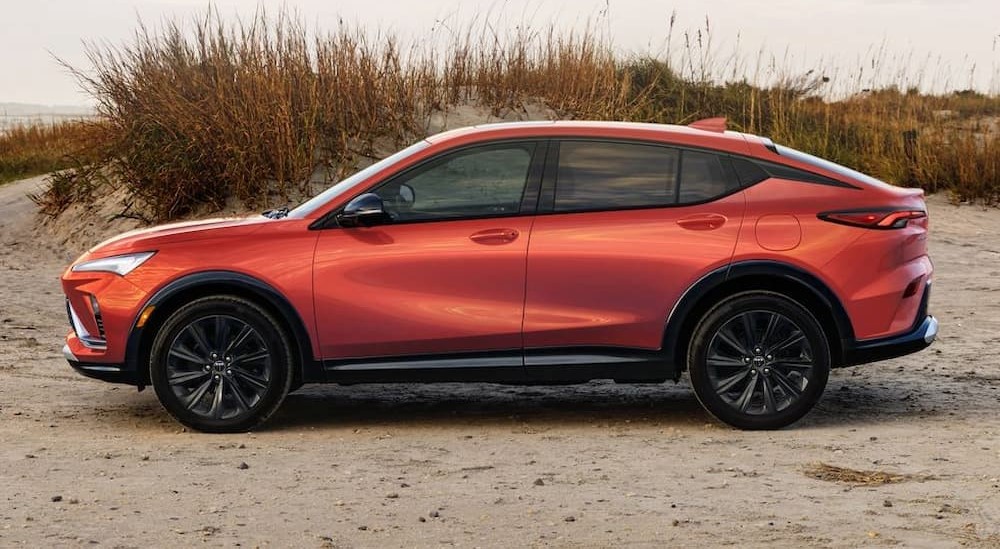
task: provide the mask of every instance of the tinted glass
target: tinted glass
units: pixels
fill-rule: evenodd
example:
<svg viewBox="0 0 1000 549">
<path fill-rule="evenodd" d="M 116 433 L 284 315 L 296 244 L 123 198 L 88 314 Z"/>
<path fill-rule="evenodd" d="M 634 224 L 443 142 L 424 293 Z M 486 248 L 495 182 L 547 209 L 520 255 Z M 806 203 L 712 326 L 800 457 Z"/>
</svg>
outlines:
<svg viewBox="0 0 1000 549">
<path fill-rule="evenodd" d="M 515 214 L 519 211 L 531 164 L 534 144 L 512 144 L 476 148 L 451 154 L 416 171 L 394 179 L 374 191 L 383 199 L 386 211 L 397 221 L 498 216 Z"/>
<path fill-rule="evenodd" d="M 769 174 L 759 165 L 747 159 L 738 157 L 732 157 L 731 161 L 740 181 L 744 187 L 750 186 L 765 180 L 769 177 Z"/>
<path fill-rule="evenodd" d="M 288 218 L 301 218 L 306 216 L 318 209 L 371 176 L 417 153 L 431 145 L 426 141 L 421 141 L 377 162 L 341 181 L 289 212 Z"/>
<path fill-rule="evenodd" d="M 554 203 L 554 211 L 567 211 L 669 205 L 675 202 L 675 185 L 679 150 L 643 144 L 565 141 L 560 146 Z"/>
<path fill-rule="evenodd" d="M 810 155 L 800 151 L 779 145 L 777 145 L 776 150 L 781 155 L 804 163 L 808 165 L 827 170 L 850 180 L 851 179 L 884 188 L 893 188 L 889 184 L 860 172 L 833 162 Z"/>
<path fill-rule="evenodd" d="M 695 151 L 685 150 L 682 154 L 679 203 L 689 203 L 705 201 L 728 193 L 738 187 L 738 183 L 724 170 L 719 156 L 715 154 Z"/>
</svg>

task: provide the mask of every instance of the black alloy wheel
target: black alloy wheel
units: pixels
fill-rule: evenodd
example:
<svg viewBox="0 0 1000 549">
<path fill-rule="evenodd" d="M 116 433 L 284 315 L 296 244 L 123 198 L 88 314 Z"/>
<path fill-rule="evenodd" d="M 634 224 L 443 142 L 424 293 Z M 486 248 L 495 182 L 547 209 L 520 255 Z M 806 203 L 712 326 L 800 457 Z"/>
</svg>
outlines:
<svg viewBox="0 0 1000 549">
<path fill-rule="evenodd" d="M 742 429 L 776 429 L 797 421 L 815 405 L 826 385 L 830 367 L 829 345 L 822 327 L 813 314 L 798 303 L 782 295 L 770 292 L 747 292 L 730 297 L 709 311 L 695 329 L 689 349 L 688 363 L 692 384 L 699 399 L 707 410 L 723 422 Z"/>
<path fill-rule="evenodd" d="M 158 397 L 167 411 L 182 423 L 197 430 L 209 432 L 237 432 L 249 430 L 262 423 L 275 412 L 290 389 L 293 363 L 289 340 L 278 322 L 266 311 L 250 301 L 234 296 L 214 296 L 197 300 L 176 310 L 158 331 L 153 344 L 150 366 L 151 380 Z"/>
</svg>

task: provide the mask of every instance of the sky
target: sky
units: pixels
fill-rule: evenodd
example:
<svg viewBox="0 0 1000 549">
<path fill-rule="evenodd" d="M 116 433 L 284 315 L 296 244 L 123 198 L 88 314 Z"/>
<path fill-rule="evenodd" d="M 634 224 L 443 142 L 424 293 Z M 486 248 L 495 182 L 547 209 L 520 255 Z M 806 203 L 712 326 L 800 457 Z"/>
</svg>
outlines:
<svg viewBox="0 0 1000 549">
<path fill-rule="evenodd" d="M 537 27 L 579 28 L 590 20 L 624 54 L 667 55 L 669 20 L 676 13 L 676 24 L 669 52 L 677 64 L 685 30 L 693 35 L 708 23 L 712 38 L 710 50 L 717 61 L 716 72 L 730 72 L 739 58 L 738 72 L 758 73 L 757 67 L 781 66 L 783 73 L 803 73 L 812 69 L 832 77 L 832 84 L 853 90 L 901 79 L 931 92 L 970 88 L 1000 94 L 1000 0 L 486 0 L 215 0 L 214 5 L 224 17 L 251 17 L 260 5 L 270 12 L 284 6 L 294 9 L 311 29 L 333 29 L 341 18 L 368 28 L 391 29 L 407 38 L 427 41 L 459 23 L 484 14 L 504 27 L 528 22 Z M 0 101 L 55 105 L 86 105 L 92 103 L 56 57 L 79 69 L 88 67 L 84 43 L 127 44 L 140 18 L 152 27 L 166 18 L 191 19 L 209 7 L 205 0 L 0 0 Z"/>
</svg>

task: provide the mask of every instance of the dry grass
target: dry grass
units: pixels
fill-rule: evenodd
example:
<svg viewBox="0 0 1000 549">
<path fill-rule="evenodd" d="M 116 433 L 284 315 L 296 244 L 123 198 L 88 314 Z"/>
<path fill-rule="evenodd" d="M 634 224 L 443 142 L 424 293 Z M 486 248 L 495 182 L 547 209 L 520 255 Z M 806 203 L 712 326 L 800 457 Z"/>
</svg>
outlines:
<svg viewBox="0 0 1000 549">
<path fill-rule="evenodd" d="M 270 195 L 307 194 L 307 182 L 319 168 L 337 168 L 358 155 L 375 155 L 376 143 L 400 145 L 423 136 L 429 114 L 456 104 L 474 103 L 498 112 L 530 102 L 543 102 L 561 117 L 683 123 L 710 116 L 728 116 L 732 128 L 768 136 L 777 141 L 848 165 L 897 184 L 952 191 L 957 199 L 1000 200 L 1000 153 L 997 132 L 979 127 L 1000 113 L 1000 99 L 968 92 L 935 97 L 892 89 L 855 94 L 834 103 L 820 99 L 827 79 L 815 73 L 789 78 L 772 59 L 749 66 L 736 54 L 719 64 L 711 47 L 709 28 L 684 36 L 681 56 L 622 58 L 607 40 L 585 29 L 574 33 L 539 32 L 523 27 L 502 35 L 489 24 L 470 25 L 444 45 L 404 45 L 391 34 L 365 31 L 343 24 L 329 34 L 314 36 L 287 13 L 229 24 L 212 11 L 190 27 L 174 23 L 152 30 L 142 26 L 128 47 L 91 46 L 91 66 L 76 73 L 106 122 L 96 171 L 121 182 L 158 220 L 182 216 L 201 204 L 219 207 L 231 196 L 251 206 L 267 202 Z M 40 197 L 47 212 L 56 213 L 69 202 L 90 193 L 70 193 L 66 181 L 55 197 Z M 87 173 L 78 173 L 74 184 L 84 184 Z"/>
<path fill-rule="evenodd" d="M 807 476 L 820 480 L 863 486 L 871 486 L 897 483 L 915 480 L 920 481 L 929 480 L 933 477 L 904 474 L 898 474 L 881 471 L 873 471 L 857 470 L 821 463 L 815 463 L 805 467 L 804 472 Z"/>
<path fill-rule="evenodd" d="M 75 155 L 84 149 L 90 133 L 87 123 L 72 121 L 48 125 L 15 126 L 5 131 L 0 131 L 0 183 L 51 172 L 73 166 Z"/>
</svg>

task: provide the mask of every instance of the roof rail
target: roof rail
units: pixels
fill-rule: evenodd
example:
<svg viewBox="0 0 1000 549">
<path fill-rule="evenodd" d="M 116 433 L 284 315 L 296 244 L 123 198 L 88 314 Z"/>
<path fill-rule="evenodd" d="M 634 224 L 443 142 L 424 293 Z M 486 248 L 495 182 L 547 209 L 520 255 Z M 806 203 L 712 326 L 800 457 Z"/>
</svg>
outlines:
<svg viewBox="0 0 1000 549">
<path fill-rule="evenodd" d="M 694 122 L 688 125 L 689 127 L 705 131 L 720 133 L 724 133 L 727 129 L 727 119 L 724 117 L 716 117 L 712 118 L 702 119 Z"/>
</svg>

